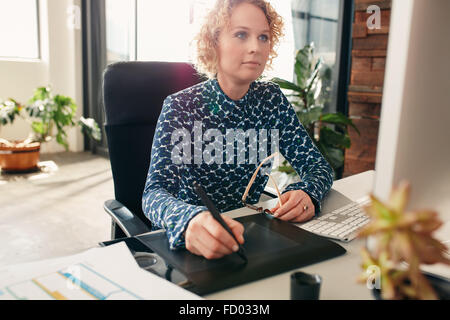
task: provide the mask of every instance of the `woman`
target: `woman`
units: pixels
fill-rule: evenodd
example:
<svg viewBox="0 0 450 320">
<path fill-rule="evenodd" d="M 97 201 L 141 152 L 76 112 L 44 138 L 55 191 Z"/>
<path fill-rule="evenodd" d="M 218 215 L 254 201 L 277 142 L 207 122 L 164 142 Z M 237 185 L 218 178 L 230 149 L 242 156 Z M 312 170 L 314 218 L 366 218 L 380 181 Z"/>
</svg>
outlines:
<svg viewBox="0 0 450 320">
<path fill-rule="evenodd" d="M 219 258 L 238 250 L 238 245 L 219 223 L 215 221 L 194 192 L 192 181 L 200 182 L 221 213 L 242 207 L 241 197 L 258 163 L 243 164 L 227 152 L 234 149 L 234 142 L 228 144 L 226 158 L 220 135 L 239 129 L 246 132 L 259 131 L 263 142 L 269 142 L 263 134 L 271 130 L 278 133 L 270 137 L 271 147 L 278 143 L 279 150 L 299 174 L 301 181 L 287 186 L 281 197 L 282 206 L 278 205 L 271 210 L 275 217 L 285 221 L 301 222 L 309 220 L 320 211 L 320 201 L 332 185 L 332 169 L 312 142 L 280 88 L 273 83 L 256 81 L 276 55 L 274 48 L 282 33 L 282 19 L 265 0 L 218 0 L 197 37 L 198 57 L 197 69 L 209 76 L 209 80 L 169 96 L 165 100 L 155 133 L 149 171 L 143 195 L 143 210 L 155 228 L 166 228 L 171 250 L 186 247 L 190 252 L 211 259 Z M 268 180 L 266 176 L 259 173 L 249 194 L 248 203 L 257 203 Z M 230 218 L 223 216 L 239 243 L 244 244 L 242 224 Z M 212 134 L 216 139 L 205 148 L 202 140 L 212 141 Z M 189 144 L 194 136 L 194 156 Z M 187 138 L 183 143 L 174 145 L 181 137 Z M 184 152 L 182 162 L 179 154 L 181 148 Z M 211 145 L 216 152 L 213 157 L 210 149 Z M 245 160 L 252 151 L 245 151 Z M 203 129 L 207 130 L 203 137 Z"/>
</svg>

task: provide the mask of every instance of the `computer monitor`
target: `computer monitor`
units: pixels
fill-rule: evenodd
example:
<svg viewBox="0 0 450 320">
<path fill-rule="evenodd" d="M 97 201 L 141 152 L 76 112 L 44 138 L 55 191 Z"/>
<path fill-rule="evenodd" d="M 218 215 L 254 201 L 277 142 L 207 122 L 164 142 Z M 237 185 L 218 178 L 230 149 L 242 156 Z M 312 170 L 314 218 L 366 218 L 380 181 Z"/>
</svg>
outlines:
<svg viewBox="0 0 450 320">
<path fill-rule="evenodd" d="M 429 1 L 425 0 L 404 1 L 394 0 L 392 6 L 381 116 L 375 170 L 374 194 L 381 199 L 387 200 L 392 187 L 405 179 L 411 182 L 411 191 L 408 209 L 421 209 L 430 208 L 436 210 L 445 224 L 436 234 L 441 241 L 449 242 L 450 238 L 450 87 L 450 38 L 448 34 L 450 27 L 450 1 L 446 0 Z"/>
</svg>

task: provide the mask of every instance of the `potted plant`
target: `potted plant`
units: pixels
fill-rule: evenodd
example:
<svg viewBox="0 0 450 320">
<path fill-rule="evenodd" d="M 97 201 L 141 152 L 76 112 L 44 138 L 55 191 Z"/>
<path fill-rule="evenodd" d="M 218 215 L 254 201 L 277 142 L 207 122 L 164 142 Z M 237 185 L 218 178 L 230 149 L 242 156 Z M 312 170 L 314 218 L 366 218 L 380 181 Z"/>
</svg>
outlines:
<svg viewBox="0 0 450 320">
<path fill-rule="evenodd" d="M 372 220 L 360 232 L 358 237 L 370 239 L 370 250 L 365 246 L 361 253 L 363 258 L 362 267 L 365 271 L 357 280 L 363 283 L 375 280 L 368 270 L 374 268 L 379 271 L 377 275 L 380 287 L 374 291 L 375 296 L 384 299 L 428 299 L 449 298 L 449 284 L 431 276 L 426 276 L 419 267 L 423 264 L 445 263 L 450 266 L 450 260 L 444 255 L 447 249 L 444 244 L 435 239 L 432 235 L 442 224 L 437 213 L 431 210 L 425 210 L 405 211 L 409 197 L 410 189 L 409 183 L 403 181 L 398 187 L 394 188 L 387 203 L 382 202 L 374 196 L 370 195 L 371 203 L 364 208 Z"/>
<path fill-rule="evenodd" d="M 5 101 L 0 101 L 0 126 L 11 124 L 18 118 L 22 118 L 30 125 L 31 133 L 25 140 L 8 140 L 0 137 L 0 166 L 2 171 L 11 172 L 22 172 L 37 169 L 37 165 L 39 158 L 40 145 L 53 139 L 68 150 L 68 146 L 66 128 L 78 125 L 84 133 L 96 140 L 101 140 L 101 132 L 96 122 L 90 118 L 87 119 L 82 117 L 75 123 L 74 119 L 77 107 L 73 100 L 69 97 L 58 95 L 53 95 L 50 87 L 39 87 L 35 91 L 33 96 L 25 106 L 13 99 L 8 99 Z"/>
<path fill-rule="evenodd" d="M 350 124 L 359 134 L 359 131 L 350 119 L 341 113 L 324 113 L 325 104 L 328 103 L 331 77 L 331 68 L 328 67 L 323 69 L 324 63 L 321 57 L 314 63 L 314 44 L 312 43 L 297 51 L 294 68 L 296 84 L 279 78 L 270 79 L 284 89 L 291 90 L 293 94 L 288 94 L 287 96 L 293 106 L 300 121 L 307 131 L 310 137 L 332 167 L 336 177 L 339 169 L 343 167 L 344 161 L 344 150 L 351 147 L 351 143 L 347 128 Z M 285 160 L 282 166 L 278 167 L 278 171 L 284 172 L 289 175 L 296 174 L 294 169 Z"/>
</svg>

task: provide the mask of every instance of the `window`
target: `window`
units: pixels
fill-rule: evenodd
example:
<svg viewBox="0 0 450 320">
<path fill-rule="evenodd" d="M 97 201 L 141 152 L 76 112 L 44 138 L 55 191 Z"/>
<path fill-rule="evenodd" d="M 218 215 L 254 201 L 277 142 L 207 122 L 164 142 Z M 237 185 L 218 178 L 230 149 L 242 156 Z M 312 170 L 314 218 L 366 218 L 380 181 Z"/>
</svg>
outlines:
<svg viewBox="0 0 450 320">
<path fill-rule="evenodd" d="M 123 1 L 105 0 L 106 30 L 107 58 L 108 64 L 113 62 L 135 60 L 158 61 L 187 62 L 192 60 L 190 41 L 194 36 L 197 25 L 213 2 L 208 0 L 196 0 L 192 1 L 180 0 L 151 1 L 145 0 L 127 0 Z"/>
<path fill-rule="evenodd" d="M 324 59 L 324 66 L 322 69 L 324 82 L 321 95 L 321 99 L 324 103 L 325 111 L 330 112 L 335 112 L 337 108 L 336 103 L 337 91 L 338 71 L 339 63 L 336 61 L 340 44 L 339 39 L 340 35 L 338 33 L 341 1 L 331 0 L 292 0 L 292 14 L 294 30 L 295 46 L 296 50 L 303 48 L 307 44 L 313 42 L 315 48 L 314 53 L 317 58 L 320 56 Z"/>
<path fill-rule="evenodd" d="M 170 0 L 158 1 L 138 0 L 137 30 L 138 34 L 137 39 L 137 60 L 159 61 L 187 62 L 190 57 L 189 42 L 193 34 L 193 9 L 196 10 L 191 5 L 191 1 L 181 0 Z"/>
<path fill-rule="evenodd" d="M 7 58 L 39 59 L 39 38 L 38 15 L 38 0 L 0 0 L 0 57 Z"/>
<path fill-rule="evenodd" d="M 128 61 L 136 59 L 136 37 L 135 26 L 136 0 L 123 0 L 119 1 L 115 0 L 106 0 L 105 3 L 106 27 L 107 62 L 109 64 L 118 61 Z"/>
<path fill-rule="evenodd" d="M 131 60 L 152 61 L 192 62 L 195 56 L 195 49 L 191 43 L 201 24 L 205 15 L 215 2 L 210 0 L 171 0 L 159 1 L 137 0 L 105 0 L 106 30 L 107 60 L 108 64 L 118 61 L 127 61 Z M 268 70 L 264 75 L 270 78 L 275 76 L 288 79 L 292 78 L 293 70 L 294 46 L 292 32 L 292 21 L 290 15 L 291 6 L 288 0 L 270 0 L 279 14 L 285 17 L 285 35 L 278 49 L 278 56 L 274 61 L 273 70 Z"/>
</svg>

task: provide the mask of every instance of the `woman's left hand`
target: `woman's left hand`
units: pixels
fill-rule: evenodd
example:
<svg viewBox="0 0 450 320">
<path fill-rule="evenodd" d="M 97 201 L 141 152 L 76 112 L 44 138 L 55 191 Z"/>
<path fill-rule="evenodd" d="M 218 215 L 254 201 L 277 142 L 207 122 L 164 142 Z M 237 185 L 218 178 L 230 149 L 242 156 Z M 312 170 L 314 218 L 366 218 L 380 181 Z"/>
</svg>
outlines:
<svg viewBox="0 0 450 320">
<path fill-rule="evenodd" d="M 303 222 L 311 219 L 315 214 L 315 208 L 308 194 L 301 190 L 293 190 L 285 193 L 281 195 L 281 200 L 283 204 L 280 208 L 279 202 L 274 208 L 270 210 L 274 215 L 277 218 L 284 221 Z"/>
</svg>

